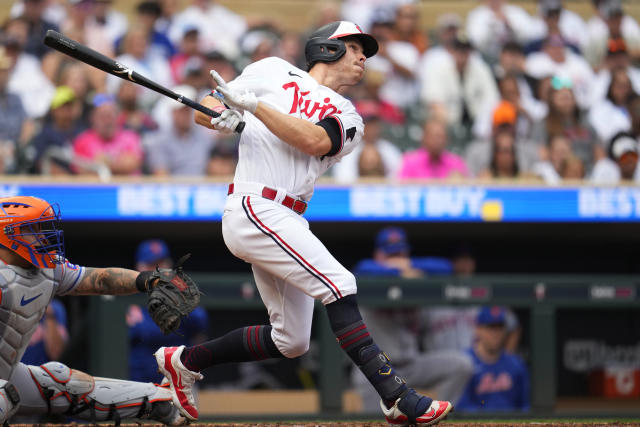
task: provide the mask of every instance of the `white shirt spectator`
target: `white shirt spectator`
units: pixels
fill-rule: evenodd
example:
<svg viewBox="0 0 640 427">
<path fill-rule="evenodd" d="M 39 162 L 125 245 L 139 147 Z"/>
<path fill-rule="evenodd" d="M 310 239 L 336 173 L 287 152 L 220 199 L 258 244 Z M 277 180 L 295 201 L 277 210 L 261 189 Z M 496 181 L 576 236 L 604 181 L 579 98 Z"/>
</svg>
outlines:
<svg viewBox="0 0 640 427">
<path fill-rule="evenodd" d="M 529 55 L 526 60 L 525 68 L 528 74 L 536 79 L 540 79 L 555 75 L 567 77 L 571 80 L 577 104 L 583 109 L 587 109 L 590 105 L 591 99 L 591 91 L 595 76 L 591 68 L 584 58 L 572 52 L 566 48 L 564 54 L 565 57 L 564 62 L 555 62 L 545 51 L 536 52 Z"/>
<path fill-rule="evenodd" d="M 626 110 L 616 105 L 608 99 L 605 98 L 590 109 L 588 113 L 588 121 L 595 131 L 601 143 L 606 146 L 614 135 L 621 131 L 629 131 L 631 127 L 631 123 L 630 118 Z"/>
<path fill-rule="evenodd" d="M 599 66 L 602 62 L 607 52 L 607 43 L 610 36 L 609 28 L 604 20 L 600 16 L 596 15 L 587 21 L 588 40 L 588 44 L 587 48 L 584 52 L 585 57 L 594 68 Z M 629 51 L 636 51 L 640 49 L 640 26 L 634 18 L 626 13 L 622 18 L 620 31 Z"/>
<path fill-rule="evenodd" d="M 55 92 L 55 88 L 44 74 L 41 69 L 40 63 L 36 57 L 30 54 L 21 53 L 18 57 L 15 65 L 11 72 L 7 86 L 7 90 L 19 96 L 27 115 L 31 118 L 41 118 L 47 113 Z"/>
<path fill-rule="evenodd" d="M 382 8 L 392 10 L 394 10 L 396 5 L 401 0 L 344 0 L 342 3 L 341 14 L 343 19 L 358 24 L 364 32 L 369 32 L 372 23 L 372 19 L 376 10 Z"/>
<path fill-rule="evenodd" d="M 605 99 L 611 82 L 611 74 L 610 70 L 604 68 L 598 72 L 595 77 L 592 89 L 592 100 L 591 105 L 595 105 Z M 640 95 L 640 68 L 634 67 L 628 67 L 627 72 L 634 92 Z"/>
<path fill-rule="evenodd" d="M 144 58 L 140 59 L 128 54 L 124 54 L 117 57 L 116 61 L 134 70 L 143 76 L 165 87 L 170 87 L 173 83 L 169 63 L 164 57 L 158 54 L 147 54 Z M 150 90 L 145 90 L 140 93 L 140 103 L 142 108 L 146 110 L 150 109 L 160 97 L 160 95 Z M 112 75 L 107 75 L 107 91 L 112 94 L 116 93 L 122 80 Z"/>
<path fill-rule="evenodd" d="M 590 179 L 592 183 L 596 184 L 615 185 L 619 183 L 621 179 L 621 175 L 619 167 L 614 161 L 608 158 L 604 158 L 597 161 L 594 166 Z M 640 183 L 640 162 L 635 171 L 633 178 L 633 183 Z"/>
<path fill-rule="evenodd" d="M 498 90 L 490 68 L 477 53 L 471 53 L 462 77 L 458 71 L 452 55 L 447 51 L 445 56 L 438 54 L 438 61 L 427 59 L 430 65 L 428 69 L 421 69 L 421 99 L 426 105 L 435 104 L 441 104 L 445 107 L 447 114 L 447 123 L 452 124 L 459 124 L 462 118 L 464 102 L 472 119 L 477 118 L 480 112 L 490 108 L 498 102 L 499 96 Z"/>
<path fill-rule="evenodd" d="M 566 41 L 579 48 L 583 53 L 587 48 L 589 43 L 588 28 L 586 22 L 576 13 L 563 7 L 561 10 L 558 25 L 562 36 Z M 535 18 L 535 24 L 539 29 L 540 39 L 545 38 L 548 34 L 548 28 L 546 23 L 540 16 Z"/>
<path fill-rule="evenodd" d="M 367 60 L 367 69 L 377 71 L 384 75 L 384 82 L 379 90 L 379 95 L 380 99 L 397 107 L 404 108 L 414 104 L 419 100 L 419 85 L 417 79 L 402 75 L 395 71 L 393 65 L 390 60 L 379 55 L 375 55 Z M 410 43 L 402 41 L 390 41 L 386 43 L 386 50 L 389 57 L 400 66 L 410 70 L 416 70 L 420 59 L 420 54 L 416 47 Z"/>
<path fill-rule="evenodd" d="M 365 143 L 361 143 L 351 153 L 343 157 L 340 162 L 336 163 L 332 168 L 333 176 L 338 183 L 352 183 L 358 180 L 359 176 L 358 166 L 359 158 Z M 379 140 L 374 144 L 379 152 L 384 163 L 385 177 L 390 179 L 395 177 L 402 162 L 402 151 L 391 142 L 384 140 Z"/>
<path fill-rule="evenodd" d="M 85 23 L 85 43 L 90 47 L 108 56 L 113 56 L 115 52 L 114 48 L 116 40 L 124 36 L 128 28 L 128 22 L 126 16 L 122 13 L 114 10 L 110 10 L 106 13 L 104 22 L 99 22 L 95 16 L 90 16 Z"/>
<path fill-rule="evenodd" d="M 485 56 L 493 61 L 497 60 L 502 47 L 508 40 L 516 40 L 521 46 L 540 38 L 540 28 L 536 25 L 532 16 L 519 6 L 504 4 L 501 9 L 508 25 L 496 16 L 495 12 L 485 4 L 472 9 L 467 16 L 466 32 L 474 47 L 482 52 Z"/>
<path fill-rule="evenodd" d="M 218 4 L 213 4 L 204 10 L 196 5 L 189 6 L 177 15 L 170 26 L 168 35 L 171 41 L 177 46 L 179 45 L 185 30 L 189 28 L 197 28 L 199 32 L 200 47 L 201 51 L 206 52 L 217 50 L 223 53 L 230 58 L 236 58 L 239 54 L 238 43 L 241 37 L 247 30 L 248 26 L 244 17 Z"/>
</svg>

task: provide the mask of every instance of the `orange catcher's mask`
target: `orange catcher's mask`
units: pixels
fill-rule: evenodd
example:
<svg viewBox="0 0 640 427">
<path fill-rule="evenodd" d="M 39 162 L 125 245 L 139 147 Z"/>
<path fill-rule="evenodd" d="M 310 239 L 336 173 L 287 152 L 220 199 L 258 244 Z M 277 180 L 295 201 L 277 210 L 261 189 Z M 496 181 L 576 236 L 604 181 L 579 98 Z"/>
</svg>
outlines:
<svg viewBox="0 0 640 427">
<path fill-rule="evenodd" d="M 59 226 L 60 220 L 60 213 L 57 204 L 52 205 L 40 198 L 26 196 L 0 198 L 0 245 L 14 252 L 38 268 L 52 268 L 57 264 L 63 263 L 65 259 L 63 233 Z"/>
</svg>

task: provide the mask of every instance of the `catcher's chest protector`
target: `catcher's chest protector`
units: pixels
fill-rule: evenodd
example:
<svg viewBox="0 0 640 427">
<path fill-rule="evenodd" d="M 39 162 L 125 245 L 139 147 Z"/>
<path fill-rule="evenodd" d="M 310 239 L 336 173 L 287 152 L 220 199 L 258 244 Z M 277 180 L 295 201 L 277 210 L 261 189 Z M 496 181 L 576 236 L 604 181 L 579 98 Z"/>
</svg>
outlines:
<svg viewBox="0 0 640 427">
<path fill-rule="evenodd" d="M 0 378 L 5 379 L 9 378 L 13 369 L 21 359 L 38 324 L 55 292 L 54 269 L 25 269 L 0 263 Z"/>
</svg>

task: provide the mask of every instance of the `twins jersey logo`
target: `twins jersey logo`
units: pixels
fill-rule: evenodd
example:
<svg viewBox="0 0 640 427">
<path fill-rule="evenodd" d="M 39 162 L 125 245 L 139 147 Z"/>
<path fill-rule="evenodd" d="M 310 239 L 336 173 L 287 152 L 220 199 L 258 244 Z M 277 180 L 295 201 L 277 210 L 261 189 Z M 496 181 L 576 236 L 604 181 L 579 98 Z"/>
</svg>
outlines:
<svg viewBox="0 0 640 427">
<path fill-rule="evenodd" d="M 297 83 L 292 81 L 284 84 L 282 87 L 286 91 L 290 89 L 294 89 L 294 94 L 292 103 L 289 114 L 293 114 L 299 111 L 300 113 L 305 115 L 309 119 L 314 116 L 317 111 L 319 110 L 318 120 L 322 120 L 325 117 L 330 115 L 343 113 L 337 107 L 330 103 L 331 99 L 328 97 L 324 98 L 322 105 L 316 101 L 311 104 L 312 100 L 306 98 L 310 91 L 301 91 Z"/>
</svg>

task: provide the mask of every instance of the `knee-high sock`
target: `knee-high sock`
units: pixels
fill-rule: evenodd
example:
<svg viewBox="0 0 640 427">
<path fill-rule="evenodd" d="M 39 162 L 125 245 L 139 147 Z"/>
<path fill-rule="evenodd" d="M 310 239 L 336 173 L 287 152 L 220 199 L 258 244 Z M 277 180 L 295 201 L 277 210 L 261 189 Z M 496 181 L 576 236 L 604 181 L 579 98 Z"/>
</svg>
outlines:
<svg viewBox="0 0 640 427">
<path fill-rule="evenodd" d="M 327 312 L 333 332 L 336 336 L 341 347 L 351 359 L 361 370 L 385 403 L 392 403 L 408 389 L 404 380 L 395 371 L 388 357 L 375 343 L 363 321 L 357 305 L 356 295 L 350 295 L 326 305 Z"/>
<path fill-rule="evenodd" d="M 285 357 L 277 348 L 271 337 L 272 326 L 268 325 L 257 325 L 236 329 L 216 339 L 201 344 L 186 348 L 181 355 L 181 360 L 187 369 L 198 372 L 210 366 L 225 363 L 242 362 Z"/>
</svg>

